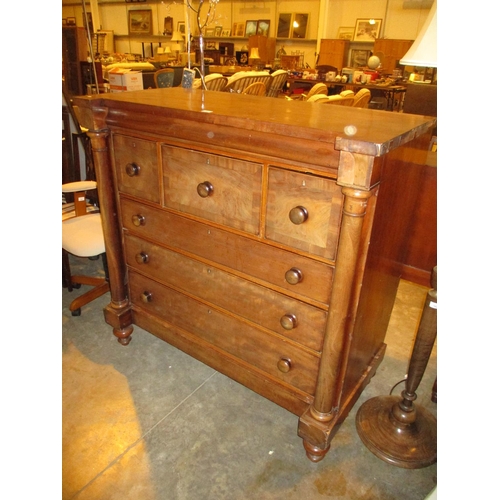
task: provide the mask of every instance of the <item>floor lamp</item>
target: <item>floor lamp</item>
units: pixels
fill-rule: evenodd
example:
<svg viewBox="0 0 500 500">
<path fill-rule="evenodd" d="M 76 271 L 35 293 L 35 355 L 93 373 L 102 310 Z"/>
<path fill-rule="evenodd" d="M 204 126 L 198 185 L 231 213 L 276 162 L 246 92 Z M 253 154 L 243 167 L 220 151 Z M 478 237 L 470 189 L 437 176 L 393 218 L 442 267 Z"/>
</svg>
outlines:
<svg viewBox="0 0 500 500">
<path fill-rule="evenodd" d="M 429 359 L 437 333 L 437 266 L 432 272 L 432 289 L 428 292 L 411 357 L 405 387 L 400 396 L 379 396 L 366 401 L 359 409 L 356 416 L 356 426 L 360 438 L 367 448 L 384 461 L 399 467 L 411 469 L 426 467 L 437 461 L 437 421 L 433 414 L 424 408 L 414 404 L 417 389 L 420 383 Z M 417 38 L 400 62 L 402 65 L 437 68 L 437 0 L 435 0 L 424 25 Z"/>
</svg>

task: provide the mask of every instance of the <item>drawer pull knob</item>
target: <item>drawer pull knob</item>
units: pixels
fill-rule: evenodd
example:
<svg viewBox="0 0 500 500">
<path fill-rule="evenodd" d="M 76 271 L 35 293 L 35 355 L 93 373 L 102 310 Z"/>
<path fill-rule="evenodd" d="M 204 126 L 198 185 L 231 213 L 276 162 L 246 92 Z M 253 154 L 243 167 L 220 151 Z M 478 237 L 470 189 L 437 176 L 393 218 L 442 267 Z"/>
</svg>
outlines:
<svg viewBox="0 0 500 500">
<path fill-rule="evenodd" d="M 205 182 L 198 184 L 197 189 L 198 195 L 203 198 L 205 198 L 213 194 L 214 189 L 213 185 L 208 181 L 205 181 Z"/>
<path fill-rule="evenodd" d="M 141 295 L 141 300 L 145 303 L 147 303 L 151 302 L 153 297 L 151 292 L 148 291 L 144 291 Z"/>
<path fill-rule="evenodd" d="M 148 254 L 144 252 L 139 252 L 141 253 L 136 254 L 135 259 L 138 264 L 144 264 L 149 262 L 149 256 Z"/>
<path fill-rule="evenodd" d="M 290 221 L 294 224 L 299 225 L 307 221 L 308 217 L 308 212 L 306 208 L 301 206 L 297 206 L 290 210 L 289 215 L 289 217 Z"/>
<path fill-rule="evenodd" d="M 125 168 L 127 175 L 131 177 L 138 176 L 140 172 L 140 166 L 135 163 L 128 163 Z"/>
<path fill-rule="evenodd" d="M 146 225 L 145 224 L 145 218 L 143 215 L 137 214 L 132 216 L 132 221 L 134 226 L 138 227 Z"/>
<path fill-rule="evenodd" d="M 278 361 L 277 365 L 278 369 L 282 372 L 284 373 L 288 373 L 290 371 L 291 367 L 291 360 L 286 358 L 282 358 Z"/>
<path fill-rule="evenodd" d="M 297 327 L 298 322 L 296 316 L 293 314 L 286 314 L 281 317 L 280 322 L 281 326 L 285 329 L 287 330 L 291 330 Z"/>
<path fill-rule="evenodd" d="M 285 278 L 288 283 L 292 285 L 293 285 L 297 284 L 301 282 L 303 278 L 302 272 L 300 269 L 296 268 L 290 268 L 285 274 Z"/>
</svg>

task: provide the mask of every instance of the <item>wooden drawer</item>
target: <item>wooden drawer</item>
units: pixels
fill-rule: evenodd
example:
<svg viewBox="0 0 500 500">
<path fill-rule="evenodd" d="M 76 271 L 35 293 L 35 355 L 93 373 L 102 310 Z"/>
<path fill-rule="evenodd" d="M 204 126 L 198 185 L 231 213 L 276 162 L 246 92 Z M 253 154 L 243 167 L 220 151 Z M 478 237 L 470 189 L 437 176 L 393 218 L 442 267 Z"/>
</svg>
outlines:
<svg viewBox="0 0 500 500">
<path fill-rule="evenodd" d="M 313 395 L 319 364 L 319 357 L 287 341 L 266 333 L 230 315 L 224 314 L 188 296 L 131 271 L 129 275 L 130 296 L 134 309 L 142 309 L 181 329 L 193 334 L 275 377 L 309 394 Z M 286 373 L 280 370 L 279 366 L 289 368 Z"/>
<path fill-rule="evenodd" d="M 311 175 L 275 168 L 269 168 L 269 184 L 266 213 L 266 226 L 265 233 L 267 238 L 313 254 L 330 259 L 335 259 L 340 227 L 343 198 L 340 186 L 333 180 Z"/>
<path fill-rule="evenodd" d="M 194 295 L 205 301 L 215 304 L 235 314 L 317 351 L 321 351 L 326 321 L 326 312 L 322 310 L 223 271 L 219 269 L 131 235 L 125 235 L 125 252 L 127 264 L 141 273 L 168 285 Z"/>
<path fill-rule="evenodd" d="M 164 145 L 162 149 L 162 164 L 164 183 L 164 206 L 254 234 L 258 234 L 261 202 L 262 165 L 217 155 Z"/>
<path fill-rule="evenodd" d="M 334 270 L 332 266 L 257 241 L 200 223 L 171 213 L 164 210 L 141 204 L 123 197 L 121 201 L 122 219 L 124 227 L 137 235 L 159 243 L 167 247 L 209 260 L 231 270 L 270 284 L 280 288 L 280 290 L 307 301 L 317 301 L 324 304 L 329 303 Z M 299 273 L 302 279 L 295 283 L 287 281 L 295 276 Z"/>
<path fill-rule="evenodd" d="M 119 191 L 145 199 L 156 203 L 160 202 L 158 171 L 158 156 L 155 142 L 135 138 L 118 134 L 113 135 L 114 156 L 115 166 Z"/>
</svg>

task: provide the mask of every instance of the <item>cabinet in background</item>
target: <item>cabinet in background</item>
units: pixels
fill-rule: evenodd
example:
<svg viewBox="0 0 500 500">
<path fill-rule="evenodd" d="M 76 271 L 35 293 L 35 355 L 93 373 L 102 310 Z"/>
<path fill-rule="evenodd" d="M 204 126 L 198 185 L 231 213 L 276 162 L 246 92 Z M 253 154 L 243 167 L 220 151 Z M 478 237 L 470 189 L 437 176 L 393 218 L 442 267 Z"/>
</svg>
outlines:
<svg viewBox="0 0 500 500">
<path fill-rule="evenodd" d="M 348 61 L 349 45 L 350 44 L 349 40 L 335 39 L 322 39 L 320 43 L 320 51 L 317 65 L 329 65 L 337 68 L 339 73 L 343 67 L 347 66 Z"/>
<path fill-rule="evenodd" d="M 374 41 L 373 53 L 377 55 L 379 53 L 383 54 L 383 58 L 379 56 L 382 62 L 382 72 L 385 74 L 392 74 L 393 70 L 398 66 L 399 61 L 407 52 L 413 43 L 413 40 L 391 39 L 378 39 Z"/>
<path fill-rule="evenodd" d="M 69 95 L 81 95 L 85 94 L 81 64 L 80 63 L 87 60 L 88 51 L 88 47 L 85 29 L 80 27 L 62 27 L 62 58 L 63 76 L 66 89 Z"/>
</svg>

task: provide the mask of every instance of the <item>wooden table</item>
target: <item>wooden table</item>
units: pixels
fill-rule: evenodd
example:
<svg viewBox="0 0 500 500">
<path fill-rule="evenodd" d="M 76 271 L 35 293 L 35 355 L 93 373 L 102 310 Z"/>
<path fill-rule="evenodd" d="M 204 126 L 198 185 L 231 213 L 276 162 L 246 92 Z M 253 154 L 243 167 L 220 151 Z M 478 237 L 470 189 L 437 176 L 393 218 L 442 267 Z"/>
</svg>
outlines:
<svg viewBox="0 0 500 500">
<path fill-rule="evenodd" d="M 405 246 L 405 228 L 415 206 L 399 205 L 407 186 L 407 164 L 426 157 L 433 118 L 352 108 L 321 106 L 270 98 L 178 88 L 168 88 L 75 98 L 82 124 L 89 129 L 96 168 L 109 268 L 111 300 L 103 314 L 121 344 L 129 344 L 134 323 L 299 416 L 298 432 L 310 460 L 319 461 L 327 453 L 334 434 L 381 363 L 385 350 L 384 338 L 398 286 Z"/>
<path fill-rule="evenodd" d="M 299 79 L 289 78 L 287 82 L 289 89 L 293 90 L 294 87 L 299 87 L 303 86 L 308 89 L 317 83 L 323 83 L 329 88 L 334 90 L 333 94 L 337 94 L 344 90 L 352 90 L 355 92 L 362 88 L 367 88 L 372 92 L 372 96 L 382 95 L 386 100 L 386 105 L 385 109 L 388 111 L 401 111 L 405 93 L 406 91 L 406 86 L 402 85 L 398 85 L 384 86 L 372 84 L 363 84 L 343 83 L 303 79 Z"/>
</svg>

